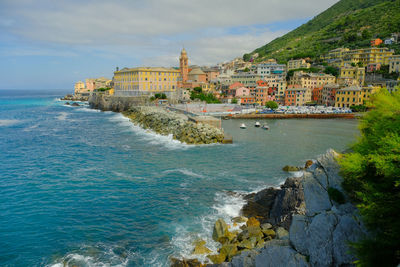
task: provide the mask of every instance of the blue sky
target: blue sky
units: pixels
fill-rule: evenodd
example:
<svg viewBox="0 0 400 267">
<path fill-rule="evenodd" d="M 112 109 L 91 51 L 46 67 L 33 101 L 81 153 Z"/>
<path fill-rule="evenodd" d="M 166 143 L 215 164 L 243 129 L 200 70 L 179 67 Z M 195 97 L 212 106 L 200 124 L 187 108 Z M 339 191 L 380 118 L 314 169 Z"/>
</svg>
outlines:
<svg viewBox="0 0 400 267">
<path fill-rule="evenodd" d="M 241 56 L 299 26 L 337 2 L 337 0 L 305 0 L 301 1 L 285 0 L 204 0 L 200 1 L 176 0 L 92 0 L 88 1 L 68 0 L 0 0 L 0 89 L 72 89 L 75 81 L 91 77 L 105 76 L 111 78 L 115 67 L 158 66 L 177 66 L 180 49 L 184 46 L 188 52 L 190 64 L 211 65 Z"/>
</svg>

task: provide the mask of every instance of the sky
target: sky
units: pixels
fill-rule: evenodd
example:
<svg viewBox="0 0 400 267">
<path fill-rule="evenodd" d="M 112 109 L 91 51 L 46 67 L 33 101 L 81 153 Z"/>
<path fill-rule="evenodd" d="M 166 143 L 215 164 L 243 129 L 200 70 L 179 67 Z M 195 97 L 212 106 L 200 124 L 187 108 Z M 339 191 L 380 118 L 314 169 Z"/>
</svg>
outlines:
<svg viewBox="0 0 400 267">
<path fill-rule="evenodd" d="M 167 67 L 179 66 L 179 57 L 182 46 L 188 51 L 189 64 L 210 66 L 242 56 L 303 24 L 337 2 L 337 0 L 171 0 L 0 0 L 0 89 L 72 89 L 76 81 L 88 78 L 104 76 L 111 78 L 116 67 L 162 66 Z"/>
</svg>

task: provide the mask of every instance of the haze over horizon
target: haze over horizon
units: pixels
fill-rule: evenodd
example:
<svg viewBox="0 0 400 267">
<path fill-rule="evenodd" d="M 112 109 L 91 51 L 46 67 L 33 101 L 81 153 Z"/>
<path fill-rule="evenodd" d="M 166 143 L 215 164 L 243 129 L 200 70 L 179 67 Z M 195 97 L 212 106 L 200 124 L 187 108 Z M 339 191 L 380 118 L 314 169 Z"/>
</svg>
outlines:
<svg viewBox="0 0 400 267">
<path fill-rule="evenodd" d="M 22 0 L 18 1 L 4 0 L 0 4 L 0 69 L 2 81 L 1 89 L 72 89 L 74 82 L 91 77 L 105 76 L 111 78 L 116 67 L 157 66 L 178 66 L 179 51 L 184 46 L 189 56 L 189 64 L 210 65 L 230 60 L 251 51 L 296 28 L 336 3 L 339 0 L 308 0 L 297 2 L 286 0 L 254 0 L 250 2 L 222 0 L 218 2 L 207 0 L 201 2 L 188 2 L 183 0 L 161 1 L 127 1 L 119 0 L 111 2 L 103 0 L 77 1 Z"/>
</svg>

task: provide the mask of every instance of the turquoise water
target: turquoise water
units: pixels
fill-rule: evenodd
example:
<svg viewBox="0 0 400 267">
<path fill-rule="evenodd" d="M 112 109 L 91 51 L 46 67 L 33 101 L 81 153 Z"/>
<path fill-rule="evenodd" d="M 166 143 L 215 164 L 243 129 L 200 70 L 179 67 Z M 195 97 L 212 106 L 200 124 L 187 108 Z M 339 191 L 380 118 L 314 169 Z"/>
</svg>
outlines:
<svg viewBox="0 0 400 267">
<path fill-rule="evenodd" d="M 230 145 L 189 146 L 143 130 L 133 125 L 120 114 L 109 112 L 100 112 L 83 107 L 69 107 L 57 99 L 59 95 L 49 92 L 36 92 L 31 94 L 0 91 L 0 266 L 139 266 L 164 266 L 168 264 L 168 256 L 190 257 L 193 241 L 200 237 L 206 240 L 209 247 L 216 251 L 216 245 L 211 239 L 212 224 L 219 217 L 228 219 L 237 215 L 244 202 L 240 197 L 232 195 L 228 191 L 250 192 L 268 186 L 278 186 L 288 175 L 280 170 L 286 164 L 297 165 L 324 152 L 331 147 L 340 151 L 345 149 L 348 143 L 354 141 L 358 132 L 355 120 L 265 120 L 271 127 L 270 131 L 253 128 L 254 121 L 244 121 L 249 127 L 245 130 L 239 130 L 240 120 L 223 121 L 223 128 L 233 136 L 235 143 Z"/>
</svg>

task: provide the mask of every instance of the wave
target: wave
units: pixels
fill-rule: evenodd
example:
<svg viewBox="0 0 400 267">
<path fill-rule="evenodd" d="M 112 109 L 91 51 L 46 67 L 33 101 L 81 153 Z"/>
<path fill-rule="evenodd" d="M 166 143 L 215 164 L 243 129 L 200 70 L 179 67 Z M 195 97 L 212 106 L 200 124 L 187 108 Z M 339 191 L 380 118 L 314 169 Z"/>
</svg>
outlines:
<svg viewBox="0 0 400 267">
<path fill-rule="evenodd" d="M 56 260 L 52 263 L 47 265 L 47 267 L 69 267 L 76 266 L 99 267 L 123 267 L 127 266 L 130 260 L 135 260 L 136 254 L 132 252 L 121 247 L 117 246 L 95 245 L 97 246 L 82 246 L 78 251 L 71 252 L 60 258 Z"/>
<path fill-rule="evenodd" d="M 180 168 L 178 169 L 174 169 L 163 171 L 163 174 L 178 173 L 180 173 L 187 176 L 198 178 L 205 178 L 205 176 L 196 173 L 192 171 L 185 168 Z"/>
<path fill-rule="evenodd" d="M 59 116 L 56 117 L 57 119 L 61 121 L 65 121 L 67 118 L 69 114 L 70 113 L 65 112 L 61 112 L 60 111 Z"/>
<path fill-rule="evenodd" d="M 174 150 L 181 149 L 187 149 L 191 147 L 195 147 L 195 145 L 189 145 L 174 139 L 172 134 L 166 136 L 158 134 L 148 129 L 144 129 L 130 121 L 130 119 L 124 116 L 119 112 L 112 117 L 108 119 L 113 122 L 117 122 L 119 126 L 127 128 L 127 130 L 133 132 L 140 137 L 143 141 L 147 141 L 147 143 L 153 145 L 160 146 L 160 145 L 168 149 Z"/>
<path fill-rule="evenodd" d="M 20 123 L 22 121 L 18 120 L 0 120 L 0 127 L 3 126 L 3 127 L 12 126 Z"/>
<path fill-rule="evenodd" d="M 238 230 L 242 224 L 233 224 L 231 220 L 235 217 L 239 216 L 241 208 L 247 203 L 243 198 L 243 194 L 239 193 L 217 192 L 214 198 L 215 205 L 214 203 L 211 210 L 192 223 L 202 230 L 196 234 L 192 232 L 193 225 L 189 225 L 185 227 L 181 225 L 176 226 L 175 235 L 172 239 L 171 242 L 174 248 L 175 253 L 175 257 L 180 258 L 191 259 L 195 258 L 204 263 L 210 262 L 209 261 L 206 255 L 191 255 L 194 248 L 193 243 L 200 238 L 206 241 L 206 246 L 213 252 L 210 254 L 215 254 L 220 246 L 221 245 L 212 239 L 213 226 L 218 219 L 221 218 L 229 225 L 230 230 Z"/>
</svg>

